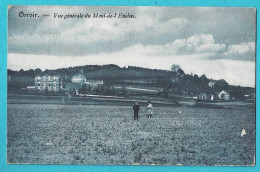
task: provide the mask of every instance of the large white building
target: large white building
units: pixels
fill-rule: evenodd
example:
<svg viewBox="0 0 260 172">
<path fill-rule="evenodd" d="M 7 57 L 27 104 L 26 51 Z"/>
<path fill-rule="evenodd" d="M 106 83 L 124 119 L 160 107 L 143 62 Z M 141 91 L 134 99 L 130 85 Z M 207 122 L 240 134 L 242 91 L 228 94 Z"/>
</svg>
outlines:
<svg viewBox="0 0 260 172">
<path fill-rule="evenodd" d="M 60 76 L 58 74 L 54 73 L 48 74 L 50 73 L 46 73 L 42 75 L 36 75 L 34 81 L 35 79 L 35 89 L 39 90 L 43 90 L 48 89 L 48 91 L 60 91 L 58 90 L 63 89 L 63 83 Z"/>
</svg>

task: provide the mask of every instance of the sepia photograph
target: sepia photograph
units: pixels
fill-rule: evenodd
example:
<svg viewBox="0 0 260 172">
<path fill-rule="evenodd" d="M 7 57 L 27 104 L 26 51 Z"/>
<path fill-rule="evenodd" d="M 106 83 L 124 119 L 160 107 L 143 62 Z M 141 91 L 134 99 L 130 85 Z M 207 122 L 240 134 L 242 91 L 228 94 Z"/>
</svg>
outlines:
<svg viewBox="0 0 260 172">
<path fill-rule="evenodd" d="M 245 7 L 177 7 L 123 6 L 15 6 L 8 6 L 7 99 L 7 164 L 51 164 L 116 165 L 225 166 L 255 166 L 256 160 L 256 20 L 256 9 Z"/>
</svg>

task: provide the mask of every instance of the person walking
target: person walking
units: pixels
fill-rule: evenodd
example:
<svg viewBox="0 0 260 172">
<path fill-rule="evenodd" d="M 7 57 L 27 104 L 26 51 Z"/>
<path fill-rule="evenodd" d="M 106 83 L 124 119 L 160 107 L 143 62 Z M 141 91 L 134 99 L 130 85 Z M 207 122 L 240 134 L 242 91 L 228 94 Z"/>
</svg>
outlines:
<svg viewBox="0 0 260 172">
<path fill-rule="evenodd" d="M 133 107 L 134 113 L 134 120 L 138 120 L 138 113 L 140 108 L 138 103 L 137 101 Z"/>
<path fill-rule="evenodd" d="M 152 117 L 153 111 L 153 107 L 150 100 L 149 102 L 148 100 L 148 104 L 147 108 L 148 112 L 148 116 L 146 117 L 151 118 Z"/>
</svg>

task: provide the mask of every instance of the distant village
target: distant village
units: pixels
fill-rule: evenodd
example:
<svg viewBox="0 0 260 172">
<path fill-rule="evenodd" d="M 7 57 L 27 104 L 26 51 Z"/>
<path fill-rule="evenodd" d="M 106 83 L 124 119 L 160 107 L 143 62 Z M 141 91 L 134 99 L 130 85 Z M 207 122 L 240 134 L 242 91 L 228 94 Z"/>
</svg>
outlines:
<svg viewBox="0 0 260 172">
<path fill-rule="evenodd" d="M 191 74 L 186 74 L 181 70 L 179 66 L 173 66 L 171 71 L 157 70 L 134 67 L 121 68 L 115 65 L 108 65 L 104 66 L 92 66 L 78 67 L 66 69 L 51 70 L 41 71 L 42 70 L 14 71 L 8 70 L 8 94 L 24 94 L 47 95 L 55 96 L 56 95 L 77 96 L 81 97 L 94 95 L 107 96 L 138 97 L 138 96 L 155 97 L 159 97 L 167 99 L 190 99 L 200 101 L 234 101 L 238 100 L 253 101 L 255 100 L 255 88 L 235 86 L 230 86 L 225 80 L 218 80 L 208 79 L 205 75 L 199 76 Z"/>
</svg>

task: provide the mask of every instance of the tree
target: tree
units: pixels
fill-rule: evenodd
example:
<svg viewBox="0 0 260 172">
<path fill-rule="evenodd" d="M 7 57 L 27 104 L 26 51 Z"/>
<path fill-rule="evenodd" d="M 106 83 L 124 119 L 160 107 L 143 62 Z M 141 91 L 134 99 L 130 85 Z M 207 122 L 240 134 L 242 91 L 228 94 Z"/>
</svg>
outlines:
<svg viewBox="0 0 260 172">
<path fill-rule="evenodd" d="M 220 88 L 221 89 L 228 89 L 228 83 L 223 79 L 219 79 L 221 80 L 217 80 L 216 83 L 216 87 Z"/>
<path fill-rule="evenodd" d="M 207 85 L 208 87 L 208 81 L 209 81 L 205 74 L 203 74 L 202 76 L 201 74 L 200 81 L 203 85 Z"/>
<path fill-rule="evenodd" d="M 185 74 L 185 72 L 180 68 L 177 73 L 181 76 L 184 76 Z"/>
<path fill-rule="evenodd" d="M 42 70 L 38 68 L 36 69 L 35 70 L 36 75 L 37 74 L 41 74 L 42 72 Z"/>
<path fill-rule="evenodd" d="M 28 70 L 28 76 L 33 77 L 35 76 L 35 71 L 33 69 L 29 69 L 31 70 Z"/>
<path fill-rule="evenodd" d="M 207 80 L 207 78 L 205 74 L 203 74 L 203 76 L 202 74 L 200 78 L 203 80 Z"/>
<path fill-rule="evenodd" d="M 193 77 L 195 83 L 199 83 L 199 78 L 197 74 L 196 73 Z"/>
<path fill-rule="evenodd" d="M 171 71 L 176 72 L 174 73 L 178 73 L 176 74 L 182 77 L 185 75 L 185 72 L 181 69 L 179 65 L 173 64 L 171 67 Z"/>
<path fill-rule="evenodd" d="M 171 67 L 171 71 L 175 72 L 179 72 L 178 71 L 180 68 L 180 66 L 175 64 L 174 63 Z"/>
<path fill-rule="evenodd" d="M 82 94 L 86 94 L 88 90 L 87 87 L 86 83 L 85 85 L 84 83 L 81 88 L 80 87 L 79 92 Z"/>
</svg>

